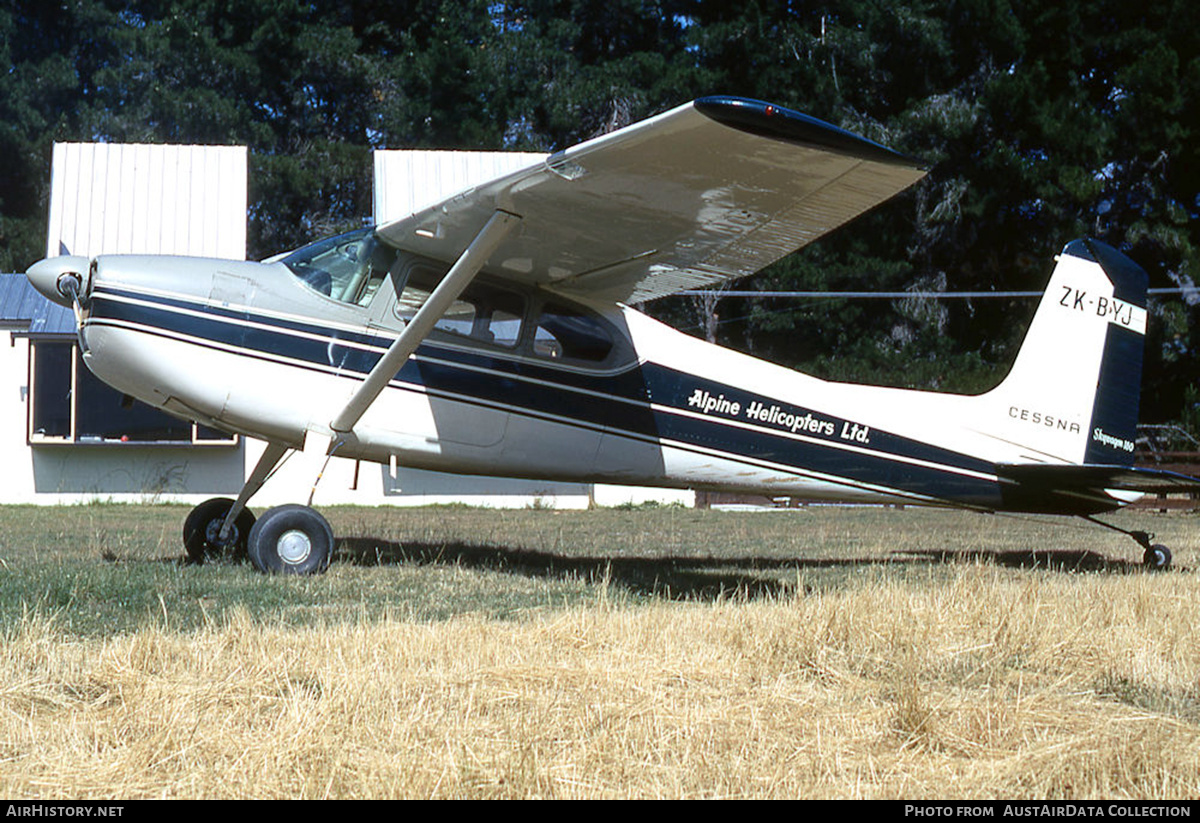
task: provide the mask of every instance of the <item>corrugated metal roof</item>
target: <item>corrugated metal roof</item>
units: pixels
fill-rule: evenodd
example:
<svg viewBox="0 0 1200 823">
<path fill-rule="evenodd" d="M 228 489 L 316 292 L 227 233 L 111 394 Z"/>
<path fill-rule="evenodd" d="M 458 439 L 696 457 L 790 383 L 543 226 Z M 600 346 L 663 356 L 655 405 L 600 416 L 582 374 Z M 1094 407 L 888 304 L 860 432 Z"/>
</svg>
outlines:
<svg viewBox="0 0 1200 823">
<path fill-rule="evenodd" d="M 24 274 L 0 274 L 0 324 L 15 328 L 14 333 L 21 335 L 59 335 L 72 336 L 76 333 L 73 310 L 51 302 L 33 288 Z"/>
</svg>

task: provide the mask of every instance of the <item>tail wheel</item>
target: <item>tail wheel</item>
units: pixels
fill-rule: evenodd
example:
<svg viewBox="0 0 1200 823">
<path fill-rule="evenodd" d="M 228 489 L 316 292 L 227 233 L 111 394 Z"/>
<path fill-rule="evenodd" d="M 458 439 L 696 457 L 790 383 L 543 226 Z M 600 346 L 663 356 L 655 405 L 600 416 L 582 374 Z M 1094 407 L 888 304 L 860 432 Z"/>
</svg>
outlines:
<svg viewBox="0 0 1200 823">
<path fill-rule="evenodd" d="M 315 510 L 303 505 L 290 504 L 269 509 L 258 518 L 250 532 L 247 549 L 250 559 L 256 568 L 264 573 L 310 575 L 323 573 L 328 568 L 334 547 L 333 531 L 325 518 Z"/>
<path fill-rule="evenodd" d="M 1172 554 L 1167 546 L 1160 544 L 1155 544 L 1146 548 L 1143 557 L 1143 562 L 1146 567 L 1155 570 L 1163 570 L 1167 569 L 1171 566 L 1172 558 Z"/>
<path fill-rule="evenodd" d="M 223 521 L 235 502 L 228 498 L 212 498 L 196 506 L 185 519 L 183 530 L 183 541 L 190 563 L 202 563 L 207 561 L 240 559 L 246 555 L 247 539 L 255 523 L 255 517 L 250 510 L 244 508 L 235 519 L 227 536 L 222 540 L 220 534 Z"/>
</svg>

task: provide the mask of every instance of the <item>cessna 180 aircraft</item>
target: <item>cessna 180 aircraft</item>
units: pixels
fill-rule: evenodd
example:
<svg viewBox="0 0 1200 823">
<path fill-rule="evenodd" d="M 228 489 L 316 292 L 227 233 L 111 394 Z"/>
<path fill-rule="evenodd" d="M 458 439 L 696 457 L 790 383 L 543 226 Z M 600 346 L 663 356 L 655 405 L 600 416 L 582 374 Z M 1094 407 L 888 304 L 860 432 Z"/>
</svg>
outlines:
<svg viewBox="0 0 1200 823">
<path fill-rule="evenodd" d="M 823 501 L 902 503 L 1087 517 L 1118 508 L 1148 491 L 1200 489 L 1200 479 L 1132 467 L 1146 311 L 1146 273 L 1114 249 L 1085 238 L 1064 248 L 1010 374 L 991 392 L 966 396 L 827 382 L 695 339 L 635 311 L 630 304 L 749 275 L 900 192 L 926 174 L 922 163 L 799 112 L 736 97 L 707 97 L 573 147 L 394 222 L 317 242 L 261 263 L 163 256 L 54 257 L 34 264 L 27 277 L 48 298 L 75 307 L 82 355 L 91 371 L 117 389 L 176 416 L 269 442 L 237 499 L 216 498 L 195 507 L 184 524 L 184 543 L 192 559 L 242 550 L 262 572 L 317 573 L 326 569 L 335 544 L 329 524 L 311 505 L 280 505 L 255 518 L 245 505 L 285 455 L 294 449 L 455 473 L 748 492 Z M 1145 534 L 1094 521 L 1134 537 L 1151 567 L 1169 566 L 1170 551 Z"/>
</svg>

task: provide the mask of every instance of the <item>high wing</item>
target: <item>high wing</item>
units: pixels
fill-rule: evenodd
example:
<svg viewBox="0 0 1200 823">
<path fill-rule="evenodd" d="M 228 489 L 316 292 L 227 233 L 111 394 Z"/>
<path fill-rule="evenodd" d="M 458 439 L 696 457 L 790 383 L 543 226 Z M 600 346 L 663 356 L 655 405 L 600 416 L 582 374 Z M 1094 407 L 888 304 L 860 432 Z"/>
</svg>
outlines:
<svg viewBox="0 0 1200 823">
<path fill-rule="evenodd" d="M 489 272 L 578 296 L 637 302 L 749 275 L 895 195 L 925 175 L 922 163 L 806 115 L 765 103 L 733 97 L 706 97 L 550 156 L 543 162 L 468 190 L 378 230 L 390 244 L 436 259 L 453 262 L 497 210 L 521 217 L 520 227 L 504 239 L 485 264 Z"/>
</svg>

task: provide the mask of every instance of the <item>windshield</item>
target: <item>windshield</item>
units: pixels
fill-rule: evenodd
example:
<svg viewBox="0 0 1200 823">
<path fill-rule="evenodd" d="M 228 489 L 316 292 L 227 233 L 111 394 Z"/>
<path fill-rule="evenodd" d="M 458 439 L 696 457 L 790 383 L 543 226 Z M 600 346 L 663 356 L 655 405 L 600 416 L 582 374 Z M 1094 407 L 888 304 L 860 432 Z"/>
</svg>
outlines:
<svg viewBox="0 0 1200 823">
<path fill-rule="evenodd" d="M 372 227 L 315 242 L 299 249 L 280 260 L 308 287 L 324 295 L 343 302 L 364 306 L 368 305 L 395 261 L 398 250 L 380 241 Z"/>
</svg>

